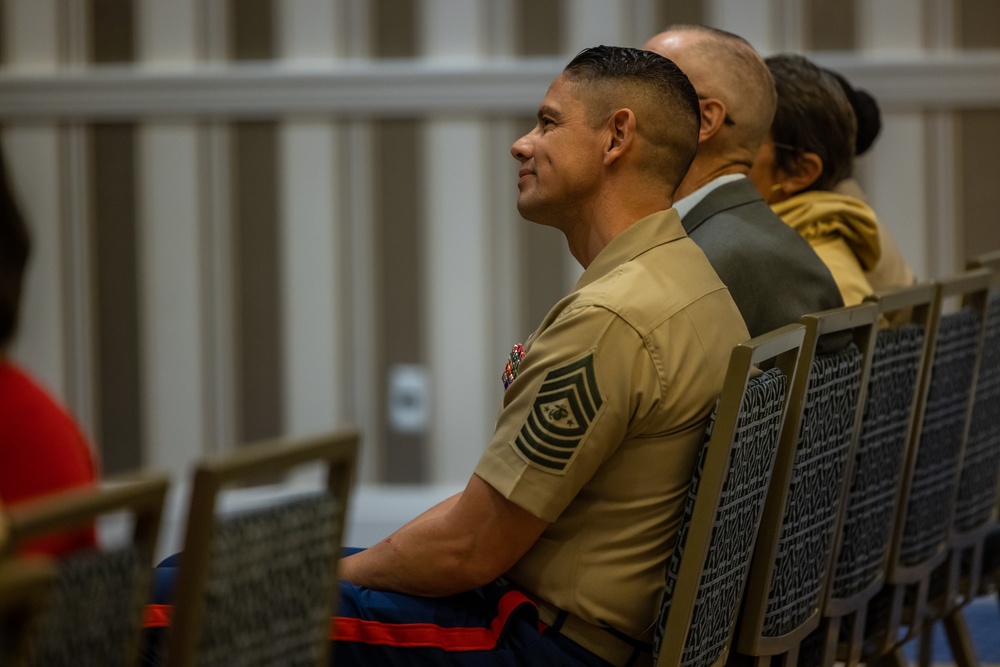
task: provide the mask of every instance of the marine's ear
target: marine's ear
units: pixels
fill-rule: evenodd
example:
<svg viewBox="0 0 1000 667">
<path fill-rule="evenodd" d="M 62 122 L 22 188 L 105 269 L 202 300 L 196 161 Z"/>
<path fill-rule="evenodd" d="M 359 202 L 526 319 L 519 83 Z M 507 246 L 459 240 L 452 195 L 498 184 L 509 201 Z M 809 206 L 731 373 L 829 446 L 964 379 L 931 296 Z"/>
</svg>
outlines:
<svg viewBox="0 0 1000 667">
<path fill-rule="evenodd" d="M 605 147 L 604 158 L 604 165 L 607 166 L 611 164 L 628 151 L 636 136 L 636 117 L 633 111 L 627 108 L 623 108 L 614 112 L 608 120 L 608 136 Z"/>
</svg>

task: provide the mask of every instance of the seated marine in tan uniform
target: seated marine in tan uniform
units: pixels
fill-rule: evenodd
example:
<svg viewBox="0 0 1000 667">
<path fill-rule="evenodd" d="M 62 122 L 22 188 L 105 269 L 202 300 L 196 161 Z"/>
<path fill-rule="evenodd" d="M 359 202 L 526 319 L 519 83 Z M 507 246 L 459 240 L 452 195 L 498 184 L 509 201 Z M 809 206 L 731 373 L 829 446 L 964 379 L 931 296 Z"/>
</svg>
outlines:
<svg viewBox="0 0 1000 667">
<path fill-rule="evenodd" d="M 670 60 L 649 52 L 618 47 L 597 47 L 580 53 L 551 85 L 538 110 L 536 126 L 511 146 L 519 165 L 518 211 L 528 220 L 560 230 L 585 271 L 572 292 L 557 303 L 526 342 L 511 372 L 494 433 L 465 490 L 414 520 L 382 542 L 341 561 L 341 612 L 338 616 L 337 664 L 379 664 L 383 654 L 414 649 L 406 618 L 387 618 L 385 607 L 401 608 L 418 599 L 421 610 L 463 607 L 465 591 L 496 588 L 527 596 L 538 606 L 543 628 L 530 627 L 538 641 L 509 643 L 516 633 L 506 626 L 495 647 L 481 647 L 469 663 L 460 660 L 460 649 L 440 638 L 452 636 L 436 620 L 433 643 L 444 664 L 509 664 L 512 651 L 518 664 L 651 664 L 648 648 L 692 472 L 708 418 L 721 387 L 732 347 L 750 336 L 735 304 L 699 247 L 687 237 L 670 199 L 697 150 L 699 119 L 698 97 L 686 76 Z M 373 589 L 410 595 L 394 597 L 373 617 L 365 607 Z M 555 662 L 549 650 L 570 651 Z M 393 640 L 409 636 L 409 648 Z"/>
</svg>

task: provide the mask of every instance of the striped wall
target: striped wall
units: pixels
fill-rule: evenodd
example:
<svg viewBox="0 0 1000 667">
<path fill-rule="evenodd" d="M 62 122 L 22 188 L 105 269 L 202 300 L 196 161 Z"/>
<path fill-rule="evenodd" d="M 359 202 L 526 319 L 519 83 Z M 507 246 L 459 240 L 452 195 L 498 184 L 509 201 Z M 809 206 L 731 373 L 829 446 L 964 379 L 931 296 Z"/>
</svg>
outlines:
<svg viewBox="0 0 1000 667">
<path fill-rule="evenodd" d="M 920 273 L 931 278 L 954 270 L 968 253 L 996 247 L 1000 142 L 1000 36 L 992 0 L 574 0 L 0 0 L 0 116 L 3 149 L 36 240 L 16 356 L 66 401 L 98 444 L 107 473 L 151 465 L 181 475 L 197 456 L 278 434 L 301 435 L 351 423 L 363 429 L 362 481 L 457 483 L 467 478 L 491 431 L 500 395 L 499 373 L 511 343 L 523 340 L 580 273 L 558 233 L 521 222 L 514 207 L 516 167 L 509 144 L 527 128 L 549 81 L 579 48 L 598 43 L 640 44 L 669 22 L 705 22 L 743 34 L 764 53 L 800 49 L 839 69 L 884 101 L 885 130 L 859 172 L 876 208 Z"/>
</svg>

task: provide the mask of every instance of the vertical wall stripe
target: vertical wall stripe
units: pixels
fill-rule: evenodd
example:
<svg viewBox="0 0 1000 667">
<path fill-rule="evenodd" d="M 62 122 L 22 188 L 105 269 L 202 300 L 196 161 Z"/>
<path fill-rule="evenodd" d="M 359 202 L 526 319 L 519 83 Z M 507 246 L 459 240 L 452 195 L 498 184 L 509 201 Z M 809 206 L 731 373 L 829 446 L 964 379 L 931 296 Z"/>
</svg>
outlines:
<svg viewBox="0 0 1000 667">
<path fill-rule="evenodd" d="M 202 374 L 205 391 L 204 413 L 209 417 L 206 449 L 210 452 L 222 452 L 236 446 L 238 439 L 240 406 L 237 399 L 236 374 L 236 277 L 231 206 L 231 145 L 229 128 L 221 122 L 209 122 L 199 127 L 199 163 L 202 169 L 203 183 L 199 191 L 200 216 L 205 222 L 201 229 L 201 274 L 206 277 L 206 285 L 203 290 L 201 318 L 207 330 L 200 352 L 205 361 Z"/>
<path fill-rule="evenodd" d="M 279 212 L 280 260 L 283 287 L 281 324 L 283 328 L 285 431 L 294 436 L 331 429 L 340 424 L 344 416 L 342 394 L 351 384 L 342 365 L 340 351 L 348 341 L 347 317 L 338 317 L 336 313 L 346 313 L 340 278 L 343 272 L 342 220 L 336 214 L 341 180 L 336 158 L 340 136 L 329 119 L 296 119 L 283 122 L 278 130 L 280 191 Z M 326 0 L 295 0 L 283 4 L 277 14 L 279 52 L 284 61 L 331 59 L 335 56 L 334 4 Z"/>
<path fill-rule="evenodd" d="M 648 27 L 648 34 L 640 41 L 639 46 L 653 35 L 663 30 L 668 26 L 674 24 L 691 24 L 706 23 L 704 6 L 709 0 L 654 0 L 652 9 L 655 13 L 654 22 Z"/>
<path fill-rule="evenodd" d="M 561 27 L 562 7 L 562 0 L 512 0 L 514 3 L 516 34 L 515 50 L 518 55 L 529 56 L 555 55 L 565 51 Z"/>
<path fill-rule="evenodd" d="M 145 66 L 157 66 L 165 64 L 183 64 L 192 65 L 198 62 L 201 52 L 199 28 L 199 10 L 200 0 L 172 0 L 168 2 L 138 2 L 135 8 L 136 15 L 137 45 L 140 51 L 139 56 Z"/>
<path fill-rule="evenodd" d="M 808 19 L 808 32 L 804 41 L 805 48 L 812 51 L 849 51 L 854 49 L 856 41 L 855 28 L 855 14 L 850 7 L 845 7 L 843 0 L 809 0 L 806 6 L 806 11 Z"/>
<path fill-rule="evenodd" d="M 112 473 L 135 469 L 142 465 L 143 410 L 139 326 L 135 186 L 135 126 L 131 123 L 101 123 L 90 128 L 91 153 L 92 221 L 94 257 L 100 259 L 93 264 L 96 293 L 97 414 L 99 419 L 98 436 L 105 472 Z M 133 0 L 90 0 L 89 23 L 89 60 L 95 64 L 129 63 L 134 59 Z"/>
<path fill-rule="evenodd" d="M 925 225 L 926 265 L 923 275 L 943 278 L 963 269 L 965 265 L 963 253 L 965 220 L 962 214 L 962 187 L 958 173 L 959 158 L 956 140 L 956 120 L 951 112 L 937 113 L 929 112 L 918 119 L 925 133 L 923 145 L 924 154 L 920 161 L 926 185 L 923 192 L 923 205 L 918 212 L 923 215 L 918 219 Z"/>
<path fill-rule="evenodd" d="M 486 210 L 486 174 L 482 168 L 487 157 L 488 135 L 479 120 L 429 121 L 425 130 L 428 242 L 426 247 L 428 276 L 427 351 L 434 386 L 431 481 L 439 483 L 459 483 L 468 479 L 490 435 L 496 415 L 496 386 L 504 358 L 492 353 L 488 346 L 497 305 L 491 300 L 490 273 L 481 270 L 491 262 L 490 212 Z"/>
<path fill-rule="evenodd" d="M 229 46 L 229 36 L 231 31 L 229 24 L 229 0 L 200 0 L 198 6 L 200 11 L 196 18 L 196 28 L 198 32 L 198 48 L 208 62 L 224 61 L 228 59 L 230 51 Z"/>
<path fill-rule="evenodd" d="M 388 482 L 409 483 L 424 481 L 426 472 L 425 446 L 426 429 L 398 429 L 389 425 L 389 408 L 390 376 L 401 369 L 399 365 L 424 367 L 425 306 L 428 293 L 423 277 L 424 266 L 422 252 L 426 242 L 422 195 L 426 187 L 418 124 L 408 120 L 393 120 L 375 123 L 375 162 L 373 166 L 376 182 L 373 223 L 376 227 L 377 329 L 380 346 L 376 371 L 379 385 L 375 408 L 381 428 L 370 436 L 382 442 L 385 450 L 383 476 Z"/>
<path fill-rule="evenodd" d="M 1000 249 L 1000 241 L 997 237 L 996 211 L 1000 209 L 1000 189 L 996 188 L 997 176 L 1000 172 L 1000 109 L 985 109 L 964 111 L 957 115 L 957 150 L 960 161 L 958 168 L 964 230 L 964 259 L 989 251 Z M 965 48 L 1000 48 L 1000 23 L 996 19 L 997 4 L 989 0 L 964 0 L 956 10 L 960 14 L 954 18 L 959 27 L 958 44 Z"/>
<path fill-rule="evenodd" d="M 627 45 L 641 47 L 651 36 L 662 30 L 666 23 L 663 3 L 656 0 L 634 0 L 630 5 L 631 9 L 628 28 L 629 33 L 632 37 Z M 692 2 L 691 12 L 699 17 L 700 3 Z"/>
<path fill-rule="evenodd" d="M 883 129 L 868 159 L 868 194 L 871 205 L 877 213 L 881 224 L 887 226 L 918 276 L 929 279 L 937 277 L 932 270 L 933 262 L 930 256 L 936 251 L 929 246 L 925 212 L 929 203 L 925 186 L 926 171 L 925 164 L 926 147 L 922 113 L 883 113 Z M 951 221 L 935 220 L 944 229 L 951 230 Z"/>
<path fill-rule="evenodd" d="M 230 39 L 230 54 L 234 60 L 270 60 L 274 55 L 274 36 L 273 32 L 275 8 L 273 0 L 229 0 L 229 20 L 231 24 Z"/>
<path fill-rule="evenodd" d="M 961 38 L 960 45 L 967 49 L 995 49 L 1000 48 L 1000 21 L 997 21 L 997 5 L 995 0 L 964 0 L 960 3 L 948 3 L 959 6 L 955 9 L 961 14 L 957 17 Z"/>
<path fill-rule="evenodd" d="M 101 259 L 94 264 L 96 294 L 99 421 L 99 440 L 106 472 L 113 473 L 135 469 L 141 465 L 142 420 L 143 415 L 140 391 L 137 270 L 136 261 L 134 131 L 132 124 L 97 124 L 91 129 L 94 256 Z"/>
<path fill-rule="evenodd" d="M 275 18 L 276 26 L 276 50 L 283 60 L 328 60 L 335 57 L 338 47 L 344 47 L 337 42 L 341 37 L 341 27 L 342 16 L 338 15 L 338 0 L 285 0 L 276 7 Z"/>
<path fill-rule="evenodd" d="M 371 36 L 371 57 L 380 58 L 413 57 L 417 52 L 417 17 L 416 12 L 417 0 L 371 0 L 369 5 Z"/>
<path fill-rule="evenodd" d="M 198 206 L 201 220 L 200 253 L 201 274 L 205 277 L 201 298 L 201 318 L 204 328 L 204 335 L 198 352 L 205 361 L 201 374 L 204 397 L 203 413 L 206 417 L 206 451 L 215 453 L 225 451 L 237 445 L 239 427 L 236 379 L 236 348 L 237 339 L 235 285 L 236 277 L 231 208 L 231 144 L 229 126 L 223 119 L 211 118 L 198 125 L 198 161 L 202 183 L 198 193 Z M 229 58 L 229 0 L 193 0 L 198 10 L 194 18 L 197 51 L 209 64 L 224 61 Z"/>
<path fill-rule="evenodd" d="M 134 9 L 133 0 L 89 0 L 92 4 L 90 16 L 92 38 L 90 42 L 91 52 L 91 61 L 95 63 L 130 63 L 134 57 Z"/>
<path fill-rule="evenodd" d="M 201 288 L 206 278 L 201 274 L 199 197 L 198 134 L 194 125 L 158 123 L 142 127 L 138 133 L 140 223 L 138 231 L 140 255 L 144 385 L 142 412 L 145 418 L 146 463 L 180 478 L 188 472 L 185 462 L 195 460 L 205 453 L 205 427 L 202 343 Z"/>
<path fill-rule="evenodd" d="M 486 38 L 488 13 L 483 3 L 471 3 L 464 0 L 423 0 L 417 17 L 418 51 L 422 57 L 434 59 L 463 60 L 478 59 L 485 55 L 485 48 L 488 43 Z"/>
<path fill-rule="evenodd" d="M 376 400 L 372 407 L 379 426 L 368 437 L 382 448 L 380 477 L 391 482 L 413 483 L 426 480 L 426 429 L 421 427 L 402 429 L 389 423 L 391 379 L 403 370 L 424 368 L 424 316 L 423 249 L 425 221 L 422 208 L 423 176 L 423 158 L 418 140 L 419 125 L 417 121 L 401 119 L 374 122 L 374 155 L 372 167 L 374 201 L 372 206 L 375 245 L 376 335 L 378 346 L 375 356 Z M 416 0 L 376 0 L 369 5 L 371 58 L 416 57 L 419 19 Z"/>
<path fill-rule="evenodd" d="M 60 50 L 59 41 L 60 33 L 59 24 L 58 0 L 5 0 L 3 19 L 3 49 L 5 65 L 20 72 L 46 72 L 55 69 L 59 61 Z"/>
<path fill-rule="evenodd" d="M 959 121 L 960 133 L 958 152 L 960 157 L 959 172 L 964 176 L 959 180 L 964 224 L 964 243 L 962 247 L 962 260 L 990 251 L 1000 249 L 996 211 L 1000 210 L 1000 191 L 997 187 L 997 181 L 1000 174 L 1000 110 L 991 109 L 961 112 Z"/>
<path fill-rule="evenodd" d="M 626 20 L 626 2 L 622 0 L 563 0 L 564 12 L 563 34 L 561 39 L 566 55 L 570 56 L 585 48 L 601 44 L 624 45 L 632 45 L 631 35 L 627 34 L 632 26 Z"/>
<path fill-rule="evenodd" d="M 704 9 L 705 21 L 708 25 L 731 31 L 745 38 L 761 52 L 766 53 L 795 48 L 788 43 L 797 39 L 796 34 L 788 35 L 789 29 L 797 33 L 800 29 L 800 5 L 803 0 L 704 0 Z M 786 28 L 790 23 L 792 28 Z"/>
<path fill-rule="evenodd" d="M 242 121 L 232 124 L 232 185 L 236 267 L 236 294 L 239 331 L 236 380 L 240 405 L 240 440 L 246 442 L 280 435 L 283 425 L 283 367 L 280 317 L 282 288 L 279 261 L 277 214 L 277 147 L 276 124 L 271 121 Z M 231 57 L 235 60 L 268 60 L 274 56 L 274 4 L 269 0 L 230 0 L 230 39 Z"/>
<path fill-rule="evenodd" d="M 340 393 L 350 386 L 337 354 L 344 344 L 342 327 L 347 323 L 336 314 L 345 312 L 340 297 L 339 274 L 343 266 L 338 220 L 334 217 L 336 170 L 333 158 L 338 138 L 329 122 L 321 121 L 309 122 L 297 121 L 284 126 L 279 133 L 279 163 L 281 167 L 280 220 L 283 306 L 282 317 L 285 367 L 283 380 L 286 411 L 285 431 L 293 436 L 332 429 L 340 423 L 342 416 Z"/>
<path fill-rule="evenodd" d="M 924 3 L 914 3 L 907 0 L 858 0 L 856 9 L 858 20 L 857 30 L 858 48 L 865 50 L 918 49 L 924 46 Z"/>
<path fill-rule="evenodd" d="M 250 441 L 277 436 L 282 432 L 283 394 L 281 326 L 278 320 L 281 309 L 280 297 L 282 290 L 278 257 L 276 145 L 275 123 L 247 121 L 232 124 L 232 152 L 234 237 L 237 262 L 236 293 L 240 344 L 237 357 L 241 426 L 240 441 Z"/>
<path fill-rule="evenodd" d="M 205 398 L 203 342 L 206 330 L 202 316 L 202 286 L 208 282 L 202 271 L 202 223 L 199 189 L 202 184 L 198 126 L 192 121 L 148 122 L 137 129 L 138 191 L 138 241 L 141 277 L 141 319 L 143 366 L 144 461 L 147 465 L 170 472 L 178 480 L 189 474 L 188 463 L 205 455 L 207 413 Z M 194 0 L 175 0 L 169 3 L 139 3 L 136 8 L 140 59 L 145 63 L 196 63 L 197 56 L 196 6 Z"/>
</svg>

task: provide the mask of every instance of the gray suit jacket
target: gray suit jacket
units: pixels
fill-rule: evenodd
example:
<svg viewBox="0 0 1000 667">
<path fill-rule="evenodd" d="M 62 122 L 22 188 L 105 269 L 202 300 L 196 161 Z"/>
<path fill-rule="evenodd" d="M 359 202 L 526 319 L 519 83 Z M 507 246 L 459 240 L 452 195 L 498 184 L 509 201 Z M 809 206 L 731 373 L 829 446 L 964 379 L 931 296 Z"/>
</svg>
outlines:
<svg viewBox="0 0 1000 667">
<path fill-rule="evenodd" d="M 764 201 L 748 178 L 723 184 L 710 193 L 681 220 L 689 235 L 701 248 L 730 292 L 745 321 L 751 336 L 756 336 L 797 321 L 803 315 L 844 305 L 839 290 L 830 272 L 805 239 L 781 220 Z"/>
</svg>

